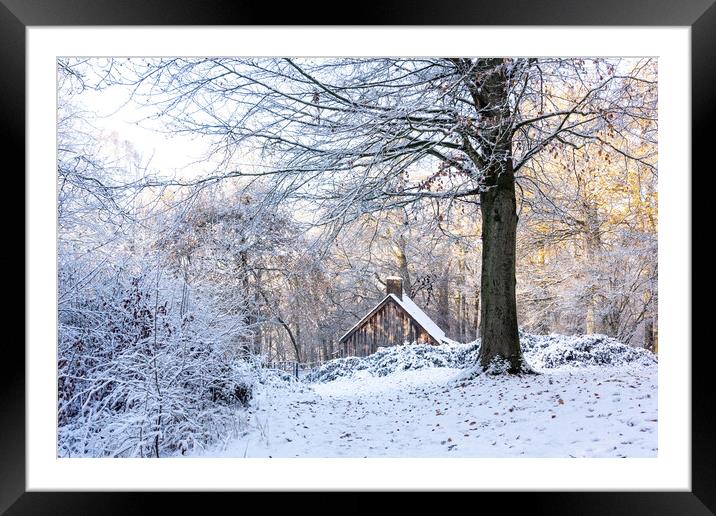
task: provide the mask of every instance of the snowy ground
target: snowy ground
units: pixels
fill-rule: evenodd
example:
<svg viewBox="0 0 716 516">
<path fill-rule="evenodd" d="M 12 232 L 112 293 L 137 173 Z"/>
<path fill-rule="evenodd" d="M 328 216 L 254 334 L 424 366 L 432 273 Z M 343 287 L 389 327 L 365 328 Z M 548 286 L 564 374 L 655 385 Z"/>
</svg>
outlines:
<svg viewBox="0 0 716 516">
<path fill-rule="evenodd" d="M 517 377 L 482 375 L 466 380 L 468 370 L 449 366 L 430 355 L 430 364 L 415 362 L 415 347 L 385 350 L 382 357 L 348 361 L 353 367 L 342 365 L 337 379 L 309 382 L 295 382 L 282 388 L 258 388 L 248 414 L 250 430 L 241 438 L 203 454 L 209 456 L 254 457 L 655 457 L 657 453 L 657 361 L 641 353 L 618 365 L 586 366 L 580 362 L 539 369 L 540 374 Z M 537 347 L 542 355 L 532 355 L 532 363 L 548 364 L 543 355 L 555 354 L 555 345 L 566 346 L 564 339 Z M 468 347 L 453 346 L 464 359 Z M 387 362 L 393 365 L 386 369 L 373 367 Z M 336 376 L 334 366 L 329 377 Z"/>
</svg>

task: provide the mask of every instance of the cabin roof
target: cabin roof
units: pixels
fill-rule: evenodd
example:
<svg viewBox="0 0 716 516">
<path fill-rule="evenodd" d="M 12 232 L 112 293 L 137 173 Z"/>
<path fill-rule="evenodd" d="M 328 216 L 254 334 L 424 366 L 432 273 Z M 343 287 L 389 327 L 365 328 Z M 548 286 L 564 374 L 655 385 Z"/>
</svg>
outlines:
<svg viewBox="0 0 716 516">
<path fill-rule="evenodd" d="M 414 303 L 411 298 L 403 293 L 402 300 L 393 294 L 388 294 L 372 309 L 352 327 L 344 334 L 340 337 L 339 342 L 341 342 L 345 339 L 358 328 L 376 312 L 382 306 L 391 299 L 415 320 L 436 342 L 441 343 L 445 341 L 446 337 L 444 331 L 440 329 L 438 325 Z"/>
</svg>

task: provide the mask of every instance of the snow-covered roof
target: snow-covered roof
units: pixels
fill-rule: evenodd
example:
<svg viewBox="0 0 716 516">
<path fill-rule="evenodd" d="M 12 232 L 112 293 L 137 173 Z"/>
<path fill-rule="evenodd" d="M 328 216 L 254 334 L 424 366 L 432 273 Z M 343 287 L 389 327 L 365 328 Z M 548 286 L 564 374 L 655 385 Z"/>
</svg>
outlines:
<svg viewBox="0 0 716 516">
<path fill-rule="evenodd" d="M 341 341 L 363 323 L 367 319 L 389 298 L 396 302 L 402 308 L 438 343 L 442 343 L 446 338 L 444 331 L 440 329 L 438 325 L 414 303 L 410 297 L 403 293 L 402 300 L 393 294 L 388 294 L 363 317 L 344 334 L 340 337 L 339 341 Z"/>
<path fill-rule="evenodd" d="M 415 304 L 409 296 L 403 294 L 402 300 L 393 294 L 389 294 L 399 305 L 403 307 L 406 311 L 419 324 L 439 343 L 446 337 L 444 331 L 426 314 Z"/>
</svg>

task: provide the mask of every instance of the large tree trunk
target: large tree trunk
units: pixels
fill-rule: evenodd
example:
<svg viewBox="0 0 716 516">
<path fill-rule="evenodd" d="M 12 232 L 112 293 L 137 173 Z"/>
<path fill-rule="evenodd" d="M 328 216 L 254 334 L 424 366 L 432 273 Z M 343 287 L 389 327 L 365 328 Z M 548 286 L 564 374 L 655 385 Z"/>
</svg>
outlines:
<svg viewBox="0 0 716 516">
<path fill-rule="evenodd" d="M 479 120 L 483 121 L 481 136 L 488 145 L 482 144 L 483 154 L 465 144 L 468 153 L 476 166 L 483 173 L 480 200 L 482 219 L 482 257 L 480 323 L 481 344 L 479 361 L 482 368 L 497 372 L 519 373 L 530 371 L 523 363 L 518 332 L 516 302 L 516 241 L 517 219 L 512 149 L 512 122 L 510 77 L 502 59 L 488 58 L 467 66 L 465 61 L 455 60 L 456 65 L 462 73 L 475 73 L 467 82 Z M 485 158 L 484 149 L 489 149 L 489 156 Z"/>
<path fill-rule="evenodd" d="M 481 327 L 480 318 L 480 314 L 481 310 L 480 305 L 480 300 L 481 296 L 479 291 L 475 293 L 474 302 L 474 322 L 473 327 L 474 333 L 473 338 L 476 339 L 480 337 L 480 325 Z"/>
<path fill-rule="evenodd" d="M 481 305 L 480 330 L 481 336 L 480 365 L 484 368 L 488 367 L 497 359 L 506 360 L 509 365 L 507 372 L 514 373 L 526 372 L 527 368 L 523 364 L 518 332 L 516 301 L 516 238 L 517 222 L 514 175 L 511 169 L 511 164 L 507 163 L 491 187 L 480 195 L 482 219 L 482 248 Z"/>
</svg>

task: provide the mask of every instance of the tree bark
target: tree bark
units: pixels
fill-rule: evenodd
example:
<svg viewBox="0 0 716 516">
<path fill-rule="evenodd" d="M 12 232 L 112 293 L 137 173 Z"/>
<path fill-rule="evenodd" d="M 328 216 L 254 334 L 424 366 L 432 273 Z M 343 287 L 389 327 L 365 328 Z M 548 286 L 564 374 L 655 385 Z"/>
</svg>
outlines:
<svg viewBox="0 0 716 516">
<path fill-rule="evenodd" d="M 474 334 L 473 336 L 475 340 L 480 337 L 480 327 L 481 323 L 480 319 L 481 305 L 480 300 L 481 296 L 479 291 L 475 293 L 474 302 L 474 322 L 473 326 Z"/>
<path fill-rule="evenodd" d="M 484 371 L 514 373 L 530 372 L 530 368 L 524 364 L 519 339 L 516 304 L 516 244 L 517 218 L 512 148 L 512 131 L 513 115 L 510 105 L 510 77 L 501 59 L 490 58 L 478 61 L 476 75 L 469 86 L 478 115 L 486 122 L 481 136 L 490 143 L 490 153 L 488 161 L 476 154 L 472 161 L 483 171 L 483 182 L 480 197 L 482 221 L 482 254 L 480 326 L 481 342 L 479 362 Z"/>
<path fill-rule="evenodd" d="M 527 372 L 523 364 L 518 331 L 516 301 L 516 240 L 517 220 L 514 176 L 510 163 L 506 162 L 502 171 L 497 176 L 492 186 L 480 195 L 482 219 L 482 257 L 480 333 L 481 337 L 480 364 L 484 369 L 491 365 L 496 358 L 506 360 L 509 365 L 507 372 L 512 373 Z"/>
</svg>

